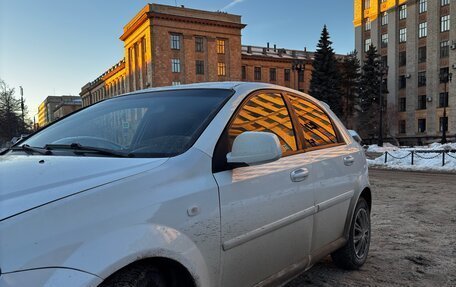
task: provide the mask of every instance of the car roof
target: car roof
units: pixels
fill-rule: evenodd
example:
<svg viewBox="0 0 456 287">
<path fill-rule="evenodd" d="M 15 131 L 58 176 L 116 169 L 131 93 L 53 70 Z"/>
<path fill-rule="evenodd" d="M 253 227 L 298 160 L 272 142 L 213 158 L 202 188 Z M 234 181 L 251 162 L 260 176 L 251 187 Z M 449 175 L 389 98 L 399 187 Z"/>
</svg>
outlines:
<svg viewBox="0 0 456 287">
<path fill-rule="evenodd" d="M 237 91 L 242 90 L 274 89 L 287 90 L 297 92 L 297 91 L 281 86 L 267 83 L 257 82 L 245 82 L 229 81 L 224 82 L 208 82 L 188 84 L 171 86 L 167 86 L 150 88 L 136 91 L 120 95 L 120 96 L 138 94 L 142 93 L 173 90 L 198 89 L 228 89 Z"/>
</svg>

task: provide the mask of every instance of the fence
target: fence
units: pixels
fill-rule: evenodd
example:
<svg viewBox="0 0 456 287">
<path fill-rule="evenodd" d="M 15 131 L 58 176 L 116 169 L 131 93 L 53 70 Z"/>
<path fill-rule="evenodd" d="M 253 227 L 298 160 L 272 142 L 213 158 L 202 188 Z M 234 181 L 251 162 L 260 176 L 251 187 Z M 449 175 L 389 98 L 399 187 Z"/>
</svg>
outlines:
<svg viewBox="0 0 456 287">
<path fill-rule="evenodd" d="M 456 150 L 412 150 L 406 155 L 401 157 L 397 157 L 393 155 L 393 154 L 389 152 L 385 152 L 384 155 L 384 163 L 387 163 L 388 159 L 388 154 L 391 158 L 398 159 L 404 159 L 410 156 L 411 156 L 411 165 L 414 165 L 415 161 L 415 157 L 422 159 L 433 159 L 442 156 L 442 166 L 445 166 L 446 161 L 446 157 L 453 158 L 451 159 L 456 159 L 456 154 Z M 433 153 L 437 153 L 435 154 L 437 155 L 428 157 L 420 155 L 421 154 L 431 154 Z M 454 153 L 455 155 L 451 155 L 451 153 Z"/>
</svg>

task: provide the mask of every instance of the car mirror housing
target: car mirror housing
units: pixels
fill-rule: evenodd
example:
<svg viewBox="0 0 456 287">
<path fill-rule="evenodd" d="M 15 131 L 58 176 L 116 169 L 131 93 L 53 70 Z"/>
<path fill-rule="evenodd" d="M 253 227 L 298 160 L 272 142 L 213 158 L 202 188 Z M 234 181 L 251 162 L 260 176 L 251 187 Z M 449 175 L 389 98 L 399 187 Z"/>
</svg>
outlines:
<svg viewBox="0 0 456 287">
<path fill-rule="evenodd" d="M 358 133 L 356 131 L 352 130 L 348 130 L 349 134 L 353 137 L 354 140 L 360 144 L 361 144 L 362 140 Z"/>
<path fill-rule="evenodd" d="M 280 159 L 282 155 L 282 151 L 279 139 L 276 135 L 268 132 L 245 132 L 235 138 L 231 152 L 227 154 L 227 162 L 230 164 L 238 164 L 257 165 L 272 162 Z"/>
</svg>

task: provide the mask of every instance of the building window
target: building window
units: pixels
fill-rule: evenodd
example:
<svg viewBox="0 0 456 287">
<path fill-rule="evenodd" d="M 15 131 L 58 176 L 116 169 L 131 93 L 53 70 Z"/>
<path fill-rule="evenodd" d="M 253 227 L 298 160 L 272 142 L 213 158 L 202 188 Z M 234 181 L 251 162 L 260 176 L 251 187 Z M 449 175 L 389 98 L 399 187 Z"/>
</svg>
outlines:
<svg viewBox="0 0 456 287">
<path fill-rule="evenodd" d="M 421 63 L 426 62 L 427 56 L 427 47 L 425 46 L 423 46 L 418 48 L 418 62 Z"/>
<path fill-rule="evenodd" d="M 179 50 L 180 48 L 180 35 L 176 34 L 171 34 L 170 38 L 171 40 L 170 45 L 171 43 L 171 49 Z"/>
<path fill-rule="evenodd" d="M 286 82 L 290 81 L 290 73 L 291 73 L 290 69 L 285 69 L 284 72 L 284 81 L 288 81 Z"/>
<path fill-rule="evenodd" d="M 242 80 L 245 80 L 246 78 L 246 66 L 242 66 L 241 69 L 241 74 Z"/>
<path fill-rule="evenodd" d="M 399 43 L 405 43 L 407 40 L 407 28 L 403 28 L 399 30 Z"/>
<path fill-rule="evenodd" d="M 399 6 L 399 19 L 402 20 L 407 18 L 407 6 L 406 4 Z"/>
<path fill-rule="evenodd" d="M 385 56 L 382 56 L 381 59 L 381 65 L 384 67 L 388 66 L 388 58 L 385 54 Z"/>
<path fill-rule="evenodd" d="M 225 40 L 219 39 L 218 38 L 216 42 L 217 44 L 217 53 L 220 54 L 225 54 Z"/>
<path fill-rule="evenodd" d="M 172 72 L 175 73 L 179 73 L 181 70 L 180 63 L 180 59 L 173 59 L 171 60 L 172 68 Z"/>
<path fill-rule="evenodd" d="M 450 0 L 441 0 L 441 6 L 445 6 L 450 4 Z"/>
<path fill-rule="evenodd" d="M 368 31 L 372 30 L 371 29 L 371 25 L 372 27 L 371 23 L 370 18 L 366 18 L 365 26 L 365 30 Z"/>
<path fill-rule="evenodd" d="M 259 81 L 261 80 L 261 67 L 255 67 L 254 70 L 254 80 Z"/>
<path fill-rule="evenodd" d="M 298 82 L 304 82 L 304 72 L 303 70 L 299 70 L 298 73 Z"/>
<path fill-rule="evenodd" d="M 449 81 L 449 68 L 447 67 L 445 68 L 441 68 L 440 71 L 440 83 L 445 83 Z"/>
<path fill-rule="evenodd" d="M 418 73 L 418 87 L 426 86 L 426 72 L 424 71 Z"/>
<path fill-rule="evenodd" d="M 426 119 L 418 119 L 418 132 L 420 133 L 424 133 L 426 130 Z"/>
<path fill-rule="evenodd" d="M 440 44 L 440 58 L 445 58 L 449 57 L 449 41 L 442 41 Z"/>
<path fill-rule="evenodd" d="M 172 84 L 172 86 L 176 86 L 181 85 L 181 82 L 177 81 L 173 81 Z"/>
<path fill-rule="evenodd" d="M 381 16 L 381 25 L 383 26 L 388 25 L 388 12 L 383 12 Z"/>
<path fill-rule="evenodd" d="M 419 24 L 418 35 L 419 38 L 427 37 L 427 22 L 424 22 Z"/>
<path fill-rule="evenodd" d="M 388 34 L 382 34 L 381 37 L 381 46 L 382 48 L 386 48 L 388 45 Z"/>
<path fill-rule="evenodd" d="M 406 87 L 406 79 L 405 75 L 401 75 L 400 77 L 399 75 L 399 89 L 405 89 Z"/>
<path fill-rule="evenodd" d="M 224 63 L 218 63 L 218 76 L 226 76 L 226 64 Z"/>
<path fill-rule="evenodd" d="M 448 97 L 449 93 L 447 92 L 443 92 L 445 93 L 440 93 L 439 96 L 439 108 L 448 107 Z"/>
<path fill-rule="evenodd" d="M 399 52 L 399 66 L 401 67 L 406 65 L 406 51 L 401 51 L 403 52 Z"/>
<path fill-rule="evenodd" d="M 427 0 L 419 0 L 419 13 L 423 13 L 427 11 Z"/>
<path fill-rule="evenodd" d="M 399 112 L 405 112 L 406 110 L 406 99 L 407 98 L 403 97 L 399 99 Z"/>
<path fill-rule="evenodd" d="M 204 61 L 200 60 L 196 60 L 196 74 L 199 75 L 204 75 Z"/>
<path fill-rule="evenodd" d="M 197 36 L 199 37 L 195 37 L 195 51 L 198 52 L 203 52 L 204 50 L 204 39 L 205 38 Z"/>
<path fill-rule="evenodd" d="M 441 32 L 449 31 L 450 29 L 450 15 L 446 15 L 441 17 Z"/>
<path fill-rule="evenodd" d="M 401 134 L 405 134 L 406 132 L 406 121 L 404 120 L 400 120 L 399 123 L 399 133 Z"/>
<path fill-rule="evenodd" d="M 365 52 L 369 51 L 371 44 L 372 46 L 372 41 L 369 37 L 369 39 L 366 39 L 365 42 Z"/>
<path fill-rule="evenodd" d="M 418 99 L 417 108 L 418 110 L 422 110 L 426 109 L 426 95 L 420 95 L 419 97 L 418 95 Z"/>
<path fill-rule="evenodd" d="M 439 120 L 439 131 L 442 132 L 445 130 L 447 133 L 448 129 L 448 117 L 440 117 Z"/>
<path fill-rule="evenodd" d="M 270 73 L 270 81 L 276 81 L 276 68 L 270 68 L 269 75 Z"/>
</svg>

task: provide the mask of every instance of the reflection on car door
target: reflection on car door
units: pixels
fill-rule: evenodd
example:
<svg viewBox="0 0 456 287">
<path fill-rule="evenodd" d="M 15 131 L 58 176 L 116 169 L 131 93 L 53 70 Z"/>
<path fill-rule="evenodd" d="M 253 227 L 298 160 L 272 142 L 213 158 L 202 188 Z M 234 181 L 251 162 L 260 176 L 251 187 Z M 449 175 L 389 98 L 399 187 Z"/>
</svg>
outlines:
<svg viewBox="0 0 456 287">
<path fill-rule="evenodd" d="M 334 241 L 342 237 L 350 201 L 354 194 L 354 185 L 355 179 L 352 177 L 357 169 L 353 166 L 356 161 L 360 164 L 360 161 L 357 148 L 347 146 L 337 131 L 336 127 L 326 113 L 316 104 L 306 99 L 296 96 L 288 96 L 304 133 L 305 144 L 307 147 L 306 157 L 311 160 L 316 182 L 315 199 L 316 213 L 314 217 L 314 224 L 312 244 L 312 254 L 316 254 L 322 248 Z"/>
<path fill-rule="evenodd" d="M 292 123 L 282 96 L 276 93 L 265 93 L 255 94 L 244 103 L 219 140 L 214 157 L 222 160 L 231 149 L 231 144 L 235 137 L 245 131 L 256 131 L 271 132 L 277 135 L 282 145 L 283 157 L 276 162 L 255 166 L 240 167 L 232 169 L 216 168 L 214 175 L 219 187 L 221 209 L 222 243 L 222 286 L 250 286 L 261 281 L 273 279 L 270 276 L 296 263 L 306 264 L 310 249 L 314 208 L 313 182 L 314 178 L 310 161 L 302 154 L 296 154 L 297 144 Z M 295 177 L 292 182 L 292 173 L 297 170 L 304 173 L 308 176 Z"/>
</svg>

